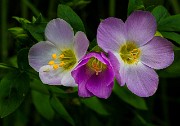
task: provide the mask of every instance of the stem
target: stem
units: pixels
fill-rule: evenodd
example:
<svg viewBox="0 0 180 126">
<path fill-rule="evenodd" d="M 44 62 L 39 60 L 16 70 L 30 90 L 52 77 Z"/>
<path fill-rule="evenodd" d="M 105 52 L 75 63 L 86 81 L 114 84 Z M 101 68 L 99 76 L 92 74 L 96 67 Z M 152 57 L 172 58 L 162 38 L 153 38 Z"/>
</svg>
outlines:
<svg viewBox="0 0 180 126">
<path fill-rule="evenodd" d="M 177 0 L 169 0 L 169 1 L 171 4 L 175 13 L 175 14 L 179 14 L 180 12 L 179 4 Z"/>
<path fill-rule="evenodd" d="M 162 79 L 162 82 L 163 86 L 161 86 L 162 96 L 161 94 L 162 98 L 162 106 L 164 118 L 165 123 L 166 122 L 165 126 L 168 126 L 169 124 L 168 110 L 168 101 L 167 103 L 168 99 L 168 98 L 166 94 L 167 94 L 167 89 L 166 91 L 167 87 L 167 81 L 164 77 L 164 79 Z"/>
<path fill-rule="evenodd" d="M 116 10 L 115 5 L 115 0 L 109 0 L 109 16 L 115 16 L 115 8 Z"/>
<path fill-rule="evenodd" d="M 28 9 L 26 4 L 25 4 L 24 0 L 21 0 L 21 13 L 22 17 L 27 18 Z"/>
<path fill-rule="evenodd" d="M 8 10 L 7 6 L 8 0 L 2 0 L 1 13 L 1 24 L 2 28 L 1 39 L 1 46 L 0 44 L 1 50 L 1 56 L 3 62 L 7 57 L 8 53 L 7 45 L 8 47 L 7 32 L 7 8 Z"/>
<path fill-rule="evenodd" d="M 29 9 L 30 7 L 31 11 L 36 15 L 34 16 L 39 16 L 40 12 L 36 9 L 34 5 L 32 4 L 27 0 L 23 0 L 24 3 Z"/>
</svg>

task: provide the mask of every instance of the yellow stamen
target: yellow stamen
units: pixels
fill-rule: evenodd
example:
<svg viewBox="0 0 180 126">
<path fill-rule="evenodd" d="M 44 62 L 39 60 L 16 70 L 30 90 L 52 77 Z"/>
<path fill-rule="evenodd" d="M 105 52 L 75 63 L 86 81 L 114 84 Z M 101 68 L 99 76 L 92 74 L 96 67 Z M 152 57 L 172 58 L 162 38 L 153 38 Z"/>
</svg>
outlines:
<svg viewBox="0 0 180 126">
<path fill-rule="evenodd" d="M 62 55 L 59 56 L 61 59 L 64 58 L 64 54 L 60 54 Z"/>
<path fill-rule="evenodd" d="M 56 54 L 52 54 L 52 58 L 55 59 L 57 58 L 57 55 Z"/>
<path fill-rule="evenodd" d="M 58 65 L 61 67 L 65 65 L 64 61 L 63 61 Z"/>
<path fill-rule="evenodd" d="M 59 68 L 58 64 L 54 64 L 53 67 L 55 70 Z"/>
<path fill-rule="evenodd" d="M 55 63 L 52 59 L 50 62 L 49 60 L 49 63 L 47 64 L 52 65 Z"/>
</svg>

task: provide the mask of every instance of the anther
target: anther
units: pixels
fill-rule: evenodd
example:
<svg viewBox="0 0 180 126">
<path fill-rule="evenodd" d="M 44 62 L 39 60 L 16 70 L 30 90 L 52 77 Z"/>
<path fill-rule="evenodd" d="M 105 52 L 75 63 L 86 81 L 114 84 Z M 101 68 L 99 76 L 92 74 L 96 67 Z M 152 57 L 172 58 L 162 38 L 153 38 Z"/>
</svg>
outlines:
<svg viewBox="0 0 180 126">
<path fill-rule="evenodd" d="M 62 55 L 59 56 L 61 59 L 64 58 L 64 54 L 60 54 Z"/>
<path fill-rule="evenodd" d="M 49 63 L 47 64 L 52 65 L 55 63 L 52 59 L 50 62 L 49 60 Z"/>
<path fill-rule="evenodd" d="M 63 61 L 58 65 L 61 67 L 65 65 L 64 61 Z"/>
<path fill-rule="evenodd" d="M 52 59 L 56 59 L 57 57 L 57 55 L 56 54 L 52 54 Z"/>
<path fill-rule="evenodd" d="M 59 68 L 58 64 L 54 64 L 53 67 L 55 70 Z"/>
</svg>

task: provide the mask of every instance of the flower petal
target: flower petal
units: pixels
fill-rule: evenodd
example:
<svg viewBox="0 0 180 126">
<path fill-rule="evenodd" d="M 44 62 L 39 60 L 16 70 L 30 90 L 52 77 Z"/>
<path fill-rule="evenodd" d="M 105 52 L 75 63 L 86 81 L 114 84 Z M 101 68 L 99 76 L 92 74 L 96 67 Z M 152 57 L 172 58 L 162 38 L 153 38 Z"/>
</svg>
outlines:
<svg viewBox="0 0 180 126">
<path fill-rule="evenodd" d="M 112 91 L 112 89 L 114 84 L 113 83 L 114 77 L 112 71 L 112 69 L 108 69 L 103 72 L 99 73 L 99 75 L 93 74 L 89 79 L 87 82 L 86 87 L 88 90 L 96 96 L 100 97 L 101 98 L 108 98 L 110 95 Z"/>
<path fill-rule="evenodd" d="M 62 85 L 67 86 L 74 87 L 78 85 L 76 84 L 74 79 L 71 74 L 71 71 L 67 71 L 69 72 L 64 72 L 63 79 L 62 77 L 61 83 Z"/>
<path fill-rule="evenodd" d="M 76 33 L 74 40 L 74 45 L 75 51 L 77 55 L 78 59 L 80 59 L 85 55 L 89 45 L 89 41 L 86 36 L 83 32 L 80 31 Z"/>
<path fill-rule="evenodd" d="M 151 96 L 156 92 L 158 85 L 158 76 L 157 74 L 153 69 L 146 66 L 139 62 L 138 63 L 138 64 L 133 65 L 129 65 L 127 70 L 126 73 L 128 76 L 127 81 L 126 79 L 126 84 L 129 90 L 133 92 L 135 94 L 141 97 L 147 97 Z"/>
<path fill-rule="evenodd" d="M 32 46 L 29 51 L 28 58 L 30 66 L 36 70 L 36 71 L 40 71 L 39 70 L 42 66 L 47 65 L 50 60 L 51 60 L 51 56 L 53 53 L 57 53 L 58 51 L 56 47 L 51 43 L 47 41 L 42 41 Z"/>
<path fill-rule="evenodd" d="M 108 53 L 109 55 L 109 59 L 113 67 L 115 73 L 115 77 L 118 83 L 122 86 L 126 85 L 125 84 L 126 77 L 125 70 L 126 68 L 123 62 L 120 58 L 120 57 L 119 53 L 113 53 L 109 51 Z"/>
<path fill-rule="evenodd" d="M 63 70 L 59 68 L 60 69 L 54 70 L 52 66 L 48 65 L 44 65 L 46 66 L 41 67 L 39 71 L 39 76 L 42 82 L 46 84 L 55 85 L 62 85 L 61 82 L 62 77 L 64 73 L 63 74 Z"/>
<path fill-rule="evenodd" d="M 108 18 L 102 21 L 99 26 L 97 32 L 97 42 L 100 47 L 105 51 L 108 52 L 109 50 L 113 50 L 114 51 L 119 50 L 121 44 L 125 42 L 126 40 L 126 33 L 125 26 L 124 22 L 120 19 L 115 18 L 111 17 L 109 18 Z"/>
<path fill-rule="evenodd" d="M 58 19 L 54 19 L 49 22 L 46 27 L 45 31 L 45 35 L 47 39 L 48 40 L 57 46 L 61 49 L 68 48 L 73 46 L 73 41 L 74 33 L 72 27 L 65 21 L 63 19 L 57 18 Z"/>
<path fill-rule="evenodd" d="M 140 48 L 140 49 L 142 52 L 141 59 L 140 59 L 143 64 L 145 64 L 150 67 L 156 69 L 160 69 L 164 68 L 168 66 L 173 62 L 174 58 L 174 54 L 172 44 L 167 40 L 163 38 L 159 37 L 154 37 L 152 40 L 145 45 Z"/>
<path fill-rule="evenodd" d="M 136 42 L 139 46 L 143 45 L 152 39 L 156 31 L 156 21 L 154 17 L 150 12 L 140 11 L 136 11 L 132 13 L 127 19 L 125 23 L 126 29 L 127 27 L 128 37 L 128 41 L 132 41 Z"/>
<path fill-rule="evenodd" d="M 88 58 L 87 60 L 83 60 L 72 72 L 72 75 L 78 85 L 78 95 L 82 97 L 90 97 L 94 95 L 86 89 L 88 88 L 85 87 L 87 80 L 91 77 L 93 73 L 90 71 L 88 71 L 85 64 L 88 62 Z"/>
</svg>

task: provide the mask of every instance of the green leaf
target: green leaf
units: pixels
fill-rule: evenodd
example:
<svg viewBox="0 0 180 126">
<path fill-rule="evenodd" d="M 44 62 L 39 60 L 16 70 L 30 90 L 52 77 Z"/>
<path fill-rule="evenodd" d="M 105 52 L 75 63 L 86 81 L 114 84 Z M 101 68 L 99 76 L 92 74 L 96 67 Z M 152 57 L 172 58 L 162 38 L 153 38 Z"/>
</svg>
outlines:
<svg viewBox="0 0 180 126">
<path fill-rule="evenodd" d="M 13 69 L 11 70 L 16 69 L 18 69 L 14 67 L 4 63 L 0 63 L 0 69 Z"/>
<path fill-rule="evenodd" d="M 99 99 L 95 97 L 93 97 L 89 98 L 81 99 L 82 103 L 83 103 L 88 107 L 94 111 L 101 115 L 109 115 L 109 114 L 106 110 L 102 104 L 99 100 Z"/>
<path fill-rule="evenodd" d="M 62 4 L 58 6 L 57 14 L 57 18 L 58 17 L 65 20 L 66 21 L 72 26 L 75 31 L 75 32 L 80 31 L 85 32 L 84 24 L 83 23 L 79 16 L 68 6 L 64 5 L 63 6 Z"/>
<path fill-rule="evenodd" d="M 162 35 L 166 38 L 170 39 L 174 41 L 178 44 L 180 45 L 180 34 L 173 32 L 161 32 Z"/>
<path fill-rule="evenodd" d="M 141 0 L 129 0 L 128 7 L 128 15 L 129 15 L 135 10 L 139 10 L 144 9 L 143 1 Z"/>
<path fill-rule="evenodd" d="M 0 114 L 1 118 L 2 118 L 10 114 L 16 110 L 20 105 L 23 101 L 29 89 L 29 77 L 26 73 L 19 71 L 16 70 L 16 71 L 11 72 L 6 75 L 1 81 L 0 84 Z"/>
<path fill-rule="evenodd" d="M 18 52 L 17 57 L 17 63 L 19 68 L 23 70 L 26 70 L 30 68 L 30 66 L 28 60 L 28 55 L 29 49 L 27 48 L 23 48 L 25 49 L 22 49 Z"/>
<path fill-rule="evenodd" d="M 66 110 L 62 103 L 61 103 L 57 97 L 53 96 L 51 99 L 51 104 L 54 109 L 60 116 L 62 118 L 68 122 L 72 125 L 75 126 L 74 120 L 72 118 Z"/>
<path fill-rule="evenodd" d="M 52 120 L 54 116 L 54 114 L 55 114 L 53 109 L 50 103 L 50 96 L 48 95 L 43 94 L 34 90 L 32 90 L 32 96 L 33 102 L 35 106 L 35 107 L 40 114 L 45 118 L 49 120 Z"/>
<path fill-rule="evenodd" d="M 15 37 L 19 35 L 20 34 L 25 34 L 25 32 L 23 28 L 19 27 L 12 27 L 14 28 L 9 28 L 8 31 L 10 31 Z"/>
<path fill-rule="evenodd" d="M 138 109 L 145 110 L 147 110 L 147 107 L 145 102 L 143 98 L 139 97 L 132 93 L 125 87 L 120 87 L 116 81 L 115 80 L 115 84 L 113 92 L 122 100 L 125 102 Z"/>
<path fill-rule="evenodd" d="M 153 16 L 155 17 L 158 24 L 159 24 L 160 21 L 168 17 L 169 15 L 170 17 L 170 15 L 166 8 L 160 5 L 160 6 L 155 7 L 152 12 Z"/>
<path fill-rule="evenodd" d="M 33 24 L 27 24 L 23 27 L 32 35 L 32 37 L 38 41 L 39 43 L 39 41 L 43 41 L 44 39 L 44 31 L 47 24 L 48 23 L 33 23 L 35 24 L 31 23 Z"/>
<path fill-rule="evenodd" d="M 18 21 L 18 22 L 22 24 L 26 24 L 31 23 L 30 21 L 24 18 L 22 18 L 14 16 L 13 18 Z"/>
<path fill-rule="evenodd" d="M 180 14 L 176 15 L 170 16 L 160 21 L 158 27 L 158 31 L 161 31 L 159 32 L 164 31 L 172 31 L 177 32 L 175 31 L 179 32 L 180 30 Z"/>
</svg>

